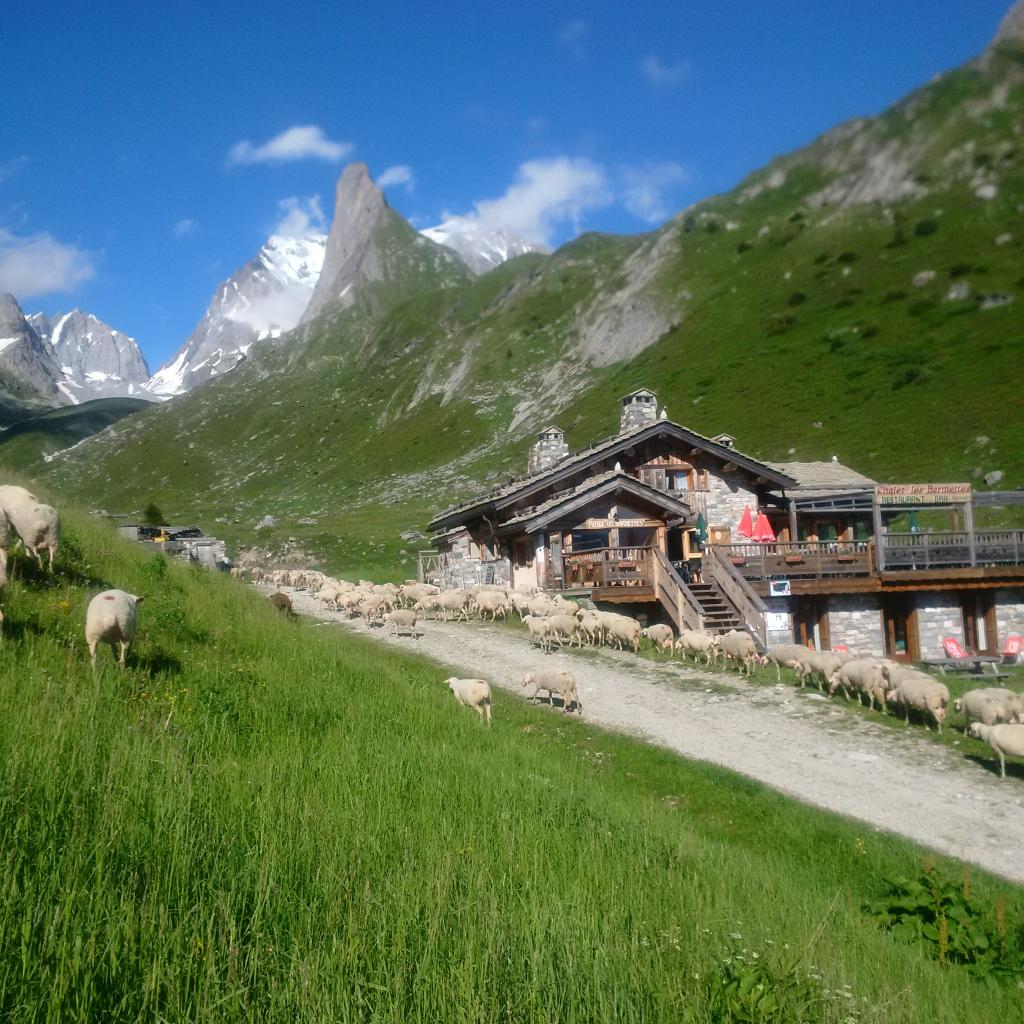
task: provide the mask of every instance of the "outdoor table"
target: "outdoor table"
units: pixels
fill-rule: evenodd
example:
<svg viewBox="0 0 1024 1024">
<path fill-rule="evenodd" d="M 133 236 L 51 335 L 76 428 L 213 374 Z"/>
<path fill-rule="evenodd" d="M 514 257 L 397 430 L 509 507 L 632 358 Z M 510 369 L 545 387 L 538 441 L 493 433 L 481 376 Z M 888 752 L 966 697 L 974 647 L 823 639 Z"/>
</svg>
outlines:
<svg viewBox="0 0 1024 1024">
<path fill-rule="evenodd" d="M 993 674 L 984 672 L 983 665 L 988 664 L 996 664 L 1001 661 L 1000 657 L 995 655 L 969 655 L 963 658 L 952 659 L 948 658 L 942 659 L 923 659 L 922 664 L 939 669 L 940 673 L 944 674 L 948 671 L 983 676 L 989 676 Z"/>
</svg>

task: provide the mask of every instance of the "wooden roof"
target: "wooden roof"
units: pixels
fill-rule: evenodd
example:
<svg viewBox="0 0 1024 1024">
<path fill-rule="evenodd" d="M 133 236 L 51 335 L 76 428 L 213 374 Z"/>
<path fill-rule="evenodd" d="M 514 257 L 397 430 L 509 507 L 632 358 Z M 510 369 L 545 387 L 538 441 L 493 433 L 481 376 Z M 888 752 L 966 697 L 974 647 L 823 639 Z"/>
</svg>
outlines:
<svg viewBox="0 0 1024 1024">
<path fill-rule="evenodd" d="M 626 431 L 596 444 L 556 463 L 552 468 L 538 474 L 513 481 L 504 487 L 495 487 L 489 494 L 477 497 L 463 504 L 450 507 L 433 519 L 429 526 L 432 531 L 447 529 L 482 515 L 490 516 L 495 512 L 548 487 L 570 479 L 573 475 L 610 456 L 651 439 L 664 436 L 701 450 L 727 464 L 731 463 L 754 477 L 763 479 L 766 483 L 782 489 L 796 487 L 797 481 L 785 472 L 668 420 L 660 420 Z"/>
</svg>

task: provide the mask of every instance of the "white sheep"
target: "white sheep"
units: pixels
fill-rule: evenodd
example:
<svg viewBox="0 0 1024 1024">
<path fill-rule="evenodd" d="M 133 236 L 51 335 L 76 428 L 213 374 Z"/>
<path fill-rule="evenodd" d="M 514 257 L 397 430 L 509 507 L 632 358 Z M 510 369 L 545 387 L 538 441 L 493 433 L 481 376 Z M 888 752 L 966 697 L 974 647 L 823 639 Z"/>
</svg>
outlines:
<svg viewBox="0 0 1024 1024">
<path fill-rule="evenodd" d="M 529 631 L 532 643 L 539 643 L 545 653 L 550 653 L 555 637 L 554 630 L 549 618 L 542 616 L 528 615 L 523 618 L 522 623 Z"/>
<path fill-rule="evenodd" d="M 394 634 L 397 638 L 400 631 L 410 633 L 415 639 L 418 635 L 416 630 L 417 620 L 417 614 L 415 610 L 411 609 L 398 608 L 389 612 L 386 617 L 386 621 L 391 625 Z"/>
<path fill-rule="evenodd" d="M 763 661 L 757 650 L 753 639 L 748 633 L 731 630 L 719 638 L 720 648 L 727 662 L 733 660 L 738 662 L 742 671 L 749 675 L 753 674 L 755 666 Z"/>
<path fill-rule="evenodd" d="M 10 525 L 21 541 L 27 554 L 36 558 L 41 568 L 43 564 L 41 552 L 47 551 L 49 555 L 49 570 L 52 574 L 55 556 L 59 548 L 61 528 L 60 517 L 56 509 L 51 506 L 20 497 L 15 500 L 7 500 L 2 506 Z M 17 491 L 24 490 L 16 487 Z"/>
<path fill-rule="evenodd" d="M 643 636 L 649 640 L 655 648 L 659 648 L 664 651 L 667 650 L 674 656 L 674 647 L 675 633 L 671 626 L 664 624 L 656 624 L 647 627 L 641 631 Z"/>
<path fill-rule="evenodd" d="M 493 623 L 498 615 L 505 619 L 511 606 L 504 590 L 492 590 L 484 589 L 477 592 L 474 599 L 483 621 L 489 612 Z"/>
<path fill-rule="evenodd" d="M 823 690 L 825 684 L 831 685 L 837 676 L 842 665 L 849 661 L 856 660 L 850 656 L 828 651 L 811 651 L 803 666 L 801 676 L 801 688 L 812 680 L 817 682 L 819 690 Z"/>
<path fill-rule="evenodd" d="M 574 704 L 578 712 L 582 714 L 582 704 L 579 698 L 575 679 L 571 672 L 555 670 L 534 670 L 525 674 L 522 683 L 522 687 L 533 686 L 533 693 L 527 698 L 532 702 L 537 700 L 537 696 L 540 691 L 546 691 L 551 702 L 556 695 L 562 698 L 563 708 L 566 713 L 570 713 Z"/>
<path fill-rule="evenodd" d="M 445 682 L 458 702 L 477 711 L 481 718 L 486 720 L 487 724 L 491 725 L 491 690 L 489 684 L 481 679 L 462 679 L 455 677 L 448 677 Z"/>
<path fill-rule="evenodd" d="M 609 613 L 610 621 L 606 626 L 609 641 L 614 642 L 618 650 L 624 650 L 624 644 L 630 644 L 634 653 L 638 653 L 641 633 L 641 626 L 636 620 L 616 613 Z"/>
<path fill-rule="evenodd" d="M 976 738 L 984 740 L 993 750 L 999 756 L 1002 780 L 1006 778 L 1005 763 L 1005 755 L 1024 757 L 1024 724 L 1006 724 L 988 725 L 975 721 L 970 727 L 970 734 Z"/>
<path fill-rule="evenodd" d="M 968 691 L 954 702 L 955 711 L 964 715 L 964 735 L 968 735 L 968 728 L 972 721 L 979 721 L 986 725 L 1019 722 L 1024 714 L 1024 697 L 1006 688 L 987 688 Z"/>
<path fill-rule="evenodd" d="M 912 707 L 933 718 L 939 733 L 949 700 L 949 692 L 946 686 L 924 673 L 913 671 L 893 672 L 889 666 L 883 664 L 882 671 L 891 681 L 891 687 L 886 694 L 886 700 L 903 705 L 905 715 L 905 724 L 909 725 L 909 712 Z"/>
<path fill-rule="evenodd" d="M 602 643 L 604 633 L 600 616 L 597 612 L 589 609 L 581 608 L 576 614 L 579 621 L 581 636 L 585 636 L 590 643 L 595 645 Z"/>
<path fill-rule="evenodd" d="M 876 700 L 883 711 L 887 710 L 886 699 L 886 681 L 882 671 L 883 666 L 878 662 L 868 659 L 849 661 L 841 665 L 830 681 L 828 693 L 831 697 L 837 689 L 842 688 L 845 696 L 848 700 L 850 688 L 857 694 L 858 703 L 862 703 L 862 695 L 868 695 L 869 707 L 873 709 Z"/>
<path fill-rule="evenodd" d="M 124 669 L 126 654 L 135 634 L 137 623 L 137 606 L 144 598 L 118 589 L 112 589 L 96 595 L 90 602 L 87 609 L 85 635 L 92 665 L 96 667 L 96 646 L 101 642 L 108 644 L 113 648 L 115 644 L 119 645 L 120 651 L 117 663 Z"/>
<path fill-rule="evenodd" d="M 554 637 L 560 646 L 567 641 L 571 647 L 574 643 L 582 648 L 582 630 L 580 624 L 574 614 L 563 613 L 555 613 L 548 617 Z"/>
<path fill-rule="evenodd" d="M 704 630 L 683 630 L 676 642 L 676 649 L 685 655 L 691 653 L 697 658 L 703 657 L 706 665 L 711 665 L 715 661 L 720 650 L 720 637 Z"/>
<path fill-rule="evenodd" d="M 785 667 L 796 671 L 797 675 L 802 679 L 805 671 L 805 667 L 812 652 L 807 647 L 797 644 L 786 644 L 770 647 L 766 653 L 765 658 L 767 664 L 775 664 L 777 671 L 777 681 L 781 681 L 781 668 Z"/>
</svg>

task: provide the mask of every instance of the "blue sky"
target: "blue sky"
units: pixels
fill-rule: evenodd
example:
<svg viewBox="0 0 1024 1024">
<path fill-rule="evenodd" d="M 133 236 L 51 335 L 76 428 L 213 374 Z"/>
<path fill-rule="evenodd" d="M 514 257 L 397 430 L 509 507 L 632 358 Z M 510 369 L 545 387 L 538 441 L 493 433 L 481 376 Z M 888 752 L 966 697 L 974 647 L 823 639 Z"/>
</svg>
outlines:
<svg viewBox="0 0 1024 1024">
<path fill-rule="evenodd" d="M 639 232 L 699 198 L 731 187 L 750 171 L 851 116 L 875 113 L 933 75 L 977 55 L 992 36 L 1010 0 L 700 0 L 585 4 L 450 2 L 442 4 L 107 2 L 14 3 L 4 16 L 5 73 L 0 85 L 0 290 L 12 290 L 27 311 L 81 307 L 138 338 L 153 369 L 172 355 L 200 318 L 217 283 L 250 258 L 290 210 L 293 223 L 315 213 L 314 196 L 330 217 L 335 180 L 346 161 L 365 160 L 376 176 L 391 168 L 388 201 L 422 228 L 480 207 L 555 245 L 587 229 Z"/>
</svg>

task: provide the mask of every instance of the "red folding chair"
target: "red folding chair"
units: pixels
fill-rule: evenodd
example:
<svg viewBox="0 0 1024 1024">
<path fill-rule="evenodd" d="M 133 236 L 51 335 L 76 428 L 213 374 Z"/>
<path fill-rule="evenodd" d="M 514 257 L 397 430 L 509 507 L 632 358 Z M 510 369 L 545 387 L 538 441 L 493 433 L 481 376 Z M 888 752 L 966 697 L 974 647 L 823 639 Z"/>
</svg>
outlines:
<svg viewBox="0 0 1024 1024">
<path fill-rule="evenodd" d="M 1021 655 L 1024 650 L 1024 636 L 1018 635 L 1011 635 L 1007 637 L 1006 645 L 1002 653 L 1002 658 L 1003 664 L 1009 665 L 1018 663 L 1021 659 Z"/>
<path fill-rule="evenodd" d="M 946 637 L 942 639 L 942 646 L 947 657 L 953 660 L 964 660 L 969 658 L 975 656 L 975 652 L 969 650 L 964 648 L 959 640 L 954 637 Z"/>
</svg>

